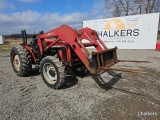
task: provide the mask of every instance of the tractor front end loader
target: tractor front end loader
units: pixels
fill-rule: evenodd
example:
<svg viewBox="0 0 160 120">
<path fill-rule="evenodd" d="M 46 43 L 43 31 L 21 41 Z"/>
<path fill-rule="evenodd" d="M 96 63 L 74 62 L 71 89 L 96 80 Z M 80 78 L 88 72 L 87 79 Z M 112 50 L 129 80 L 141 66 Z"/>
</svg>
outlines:
<svg viewBox="0 0 160 120">
<path fill-rule="evenodd" d="M 45 83 L 51 88 L 58 89 L 62 87 L 65 81 L 66 74 L 68 69 L 70 69 L 74 72 L 79 75 L 85 75 L 87 71 L 93 74 L 101 72 L 105 70 L 113 70 L 129 72 L 142 72 L 140 71 L 120 69 L 110 68 L 114 65 L 119 62 L 125 62 L 117 59 L 117 48 L 108 49 L 101 39 L 100 39 L 95 31 L 89 28 L 84 28 L 79 30 L 75 30 L 70 27 L 66 25 L 63 25 L 46 33 L 42 32 L 36 35 L 32 35 L 34 36 L 28 45 L 27 42 L 26 33 L 24 29 L 22 32 L 23 43 L 18 46 L 13 47 L 11 50 L 11 61 L 14 72 L 19 76 L 28 76 L 32 70 L 32 65 L 36 65 L 40 66 L 41 75 Z M 96 51 L 90 53 L 86 47 L 94 47 Z M 131 61 L 126 61 L 127 63 Z"/>
</svg>

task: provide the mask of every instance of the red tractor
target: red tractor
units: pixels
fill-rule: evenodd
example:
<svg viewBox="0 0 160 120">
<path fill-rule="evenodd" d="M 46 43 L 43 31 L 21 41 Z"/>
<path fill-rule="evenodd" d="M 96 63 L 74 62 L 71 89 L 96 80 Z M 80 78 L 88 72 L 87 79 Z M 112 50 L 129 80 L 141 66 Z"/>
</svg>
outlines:
<svg viewBox="0 0 160 120">
<path fill-rule="evenodd" d="M 65 82 L 65 78 L 67 70 L 70 69 L 74 72 L 79 75 L 84 75 L 88 71 L 91 73 L 99 73 L 105 70 L 113 70 L 128 71 L 137 72 L 137 71 L 109 68 L 113 65 L 119 62 L 117 58 L 116 48 L 108 49 L 103 42 L 98 36 L 96 32 L 89 28 L 84 28 L 79 30 L 75 30 L 70 27 L 66 25 L 63 25 L 46 33 L 42 32 L 38 35 L 34 35 L 29 45 L 27 43 L 26 31 L 24 29 L 22 32 L 23 43 L 18 46 L 14 46 L 11 50 L 10 56 L 11 58 L 11 62 L 13 69 L 17 76 L 27 76 L 31 73 L 32 69 L 32 65 L 36 65 L 40 66 L 40 72 L 43 79 L 46 84 L 50 87 L 57 89 L 61 88 Z M 96 51 L 91 53 L 88 51 L 87 47 L 91 47 L 90 46 L 94 47 Z"/>
</svg>

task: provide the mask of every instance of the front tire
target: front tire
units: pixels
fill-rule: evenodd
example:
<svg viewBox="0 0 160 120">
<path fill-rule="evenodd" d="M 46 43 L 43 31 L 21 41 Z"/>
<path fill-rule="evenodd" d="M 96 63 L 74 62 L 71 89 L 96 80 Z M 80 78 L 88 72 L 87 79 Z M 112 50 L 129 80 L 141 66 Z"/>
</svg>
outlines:
<svg viewBox="0 0 160 120">
<path fill-rule="evenodd" d="M 27 51 L 27 49 L 22 46 L 18 45 L 20 46 L 15 46 L 11 49 L 10 56 L 12 67 L 17 76 L 22 76 L 24 77 L 29 75 L 32 69 L 32 62 L 30 53 Z"/>
<path fill-rule="evenodd" d="M 46 56 L 48 57 L 44 57 L 41 62 L 40 65 L 40 70 L 42 78 L 44 82 L 48 87 L 56 89 L 60 89 L 64 84 L 65 80 L 65 66 L 62 66 L 62 64 L 59 60 L 59 59 L 52 56 Z"/>
</svg>

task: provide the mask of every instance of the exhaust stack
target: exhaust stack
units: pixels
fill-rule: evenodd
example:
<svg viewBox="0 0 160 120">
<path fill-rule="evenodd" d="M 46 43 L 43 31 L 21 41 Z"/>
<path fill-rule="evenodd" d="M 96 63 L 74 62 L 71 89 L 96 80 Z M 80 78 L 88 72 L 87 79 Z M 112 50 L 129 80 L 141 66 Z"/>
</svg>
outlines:
<svg viewBox="0 0 160 120">
<path fill-rule="evenodd" d="M 22 38 L 23 44 L 27 44 L 27 39 L 26 30 L 21 30 Z"/>
</svg>

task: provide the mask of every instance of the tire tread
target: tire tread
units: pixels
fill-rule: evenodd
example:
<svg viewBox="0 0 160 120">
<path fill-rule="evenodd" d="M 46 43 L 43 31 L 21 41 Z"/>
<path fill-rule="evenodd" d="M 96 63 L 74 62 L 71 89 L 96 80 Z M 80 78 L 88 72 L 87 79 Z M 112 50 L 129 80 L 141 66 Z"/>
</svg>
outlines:
<svg viewBox="0 0 160 120">
<path fill-rule="evenodd" d="M 54 61 L 54 63 L 58 69 L 60 76 L 60 78 L 57 84 L 56 85 L 55 87 L 54 85 L 54 90 L 55 89 L 59 89 L 64 85 L 65 81 L 65 66 L 64 66 L 61 64 L 63 63 L 58 60 L 60 59 L 52 56 L 45 56 L 47 57 L 43 58 L 40 64 L 41 64 L 48 59 L 52 61 L 53 63 Z M 52 86 L 48 84 L 46 84 L 50 87 L 53 87 L 53 86 Z M 41 68 L 39 69 L 42 69 L 42 65 Z"/>
<path fill-rule="evenodd" d="M 17 75 L 22 77 L 23 76 L 24 77 L 29 75 L 32 69 L 32 61 L 31 56 L 27 49 L 20 45 L 16 46 L 14 46 L 11 50 L 11 54 L 10 52 L 11 58 L 13 53 L 14 55 L 16 51 L 19 53 L 19 58 L 21 62 L 21 66 L 20 71 L 16 73 Z M 13 63 L 12 62 L 12 58 L 11 60 L 12 65 Z"/>
</svg>

